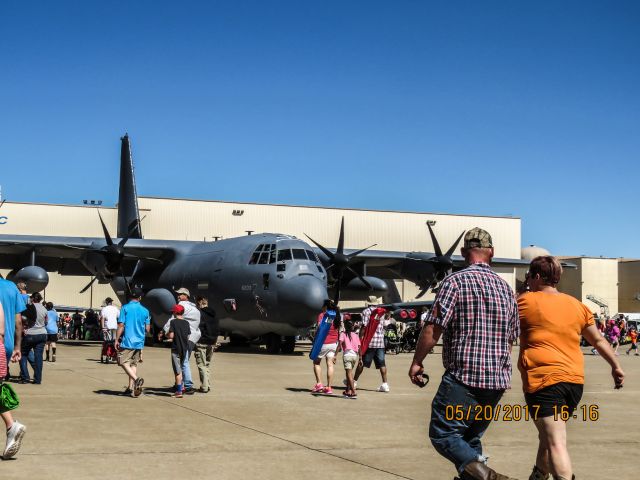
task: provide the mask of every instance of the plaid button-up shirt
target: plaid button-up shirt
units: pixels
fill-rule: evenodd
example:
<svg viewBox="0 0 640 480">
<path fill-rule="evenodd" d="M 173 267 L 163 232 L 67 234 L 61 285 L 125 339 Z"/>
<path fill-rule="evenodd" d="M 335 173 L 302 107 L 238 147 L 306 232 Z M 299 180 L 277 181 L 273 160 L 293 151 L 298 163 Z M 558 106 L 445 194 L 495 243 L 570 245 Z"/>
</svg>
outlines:
<svg viewBox="0 0 640 480">
<path fill-rule="evenodd" d="M 510 351 L 514 340 L 519 336 L 519 323 L 517 305 L 514 294 L 509 285 L 484 263 L 477 263 L 451 275 L 444 280 L 437 295 L 432 309 L 426 321 L 441 326 L 443 330 L 443 366 L 462 383 L 472 387 L 495 390 L 502 390 L 510 387 L 512 368 Z"/>
<path fill-rule="evenodd" d="M 391 321 L 380 318 L 375 332 L 369 344 L 368 348 L 372 349 L 377 348 L 384 348 L 384 328 L 391 323 Z M 371 308 L 366 308 L 362 313 L 362 317 L 363 327 L 366 327 L 368 325 L 373 309 Z"/>
</svg>

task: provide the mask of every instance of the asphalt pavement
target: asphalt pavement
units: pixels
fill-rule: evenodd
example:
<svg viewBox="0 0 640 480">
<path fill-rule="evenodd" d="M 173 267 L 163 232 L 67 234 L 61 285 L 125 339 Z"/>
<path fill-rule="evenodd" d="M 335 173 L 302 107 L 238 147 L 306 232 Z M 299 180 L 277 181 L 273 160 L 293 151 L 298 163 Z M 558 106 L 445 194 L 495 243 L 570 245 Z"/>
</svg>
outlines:
<svg viewBox="0 0 640 480">
<path fill-rule="evenodd" d="M 99 363 L 99 344 L 69 342 L 58 347 L 57 363 L 45 363 L 42 385 L 14 385 L 23 402 L 15 417 L 28 427 L 21 453 L 13 460 L 0 462 L 0 478 L 95 479 L 113 478 L 136 479 L 214 478 L 219 479 L 310 479 L 315 478 L 374 479 L 453 479 L 455 469 L 435 452 L 427 437 L 430 403 L 443 372 L 439 347 L 425 362 L 432 381 L 424 390 L 411 385 L 406 375 L 412 354 L 388 355 L 390 393 L 375 392 L 381 380 L 374 368 L 365 372 L 360 380 L 358 400 L 341 399 L 343 372 L 340 359 L 337 364 L 333 397 L 319 397 L 308 394 L 314 382 L 307 345 L 300 345 L 294 355 L 271 356 L 256 348 L 237 352 L 221 351 L 214 353 L 212 392 L 175 399 L 170 396 L 173 379 L 168 348 L 145 348 L 140 372 L 145 380 L 145 396 L 135 399 L 122 395 L 127 379 L 119 366 Z M 638 398 L 640 391 L 640 357 L 620 357 L 627 376 L 625 388 L 614 391 L 608 365 L 599 357 L 585 354 L 587 378 L 582 404 L 587 415 L 597 406 L 597 417 L 582 419 L 582 409 L 577 410 L 580 418 L 569 421 L 569 444 L 577 479 L 634 478 L 636 469 L 633 461 L 640 445 Z M 516 371 L 512 389 L 502 398 L 503 409 L 485 435 L 484 445 L 491 467 L 520 479 L 528 479 L 535 457 L 538 437 L 531 421 L 504 418 L 508 409 L 514 417 L 523 401 L 520 378 Z M 192 358 L 192 369 L 197 380 L 197 369 Z"/>
</svg>

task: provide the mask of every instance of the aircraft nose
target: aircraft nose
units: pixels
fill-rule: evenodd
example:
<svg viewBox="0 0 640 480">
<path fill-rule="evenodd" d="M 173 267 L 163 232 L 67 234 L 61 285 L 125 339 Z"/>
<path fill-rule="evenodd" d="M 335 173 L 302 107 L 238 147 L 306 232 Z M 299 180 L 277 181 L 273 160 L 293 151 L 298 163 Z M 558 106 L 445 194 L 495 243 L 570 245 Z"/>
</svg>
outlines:
<svg viewBox="0 0 640 480">
<path fill-rule="evenodd" d="M 298 327 L 307 327 L 313 324 L 322 308 L 323 304 L 328 297 L 327 293 L 326 284 L 320 279 L 311 275 L 303 275 L 288 279 L 283 283 L 278 292 L 278 299 L 284 316 L 289 319 L 292 323 Z"/>
</svg>

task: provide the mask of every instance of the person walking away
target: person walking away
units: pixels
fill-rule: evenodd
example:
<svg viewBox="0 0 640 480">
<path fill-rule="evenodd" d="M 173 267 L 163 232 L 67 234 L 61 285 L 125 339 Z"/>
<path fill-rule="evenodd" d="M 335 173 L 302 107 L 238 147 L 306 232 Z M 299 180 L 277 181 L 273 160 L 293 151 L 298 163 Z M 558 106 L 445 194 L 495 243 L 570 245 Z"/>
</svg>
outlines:
<svg viewBox="0 0 640 480">
<path fill-rule="evenodd" d="M 626 353 L 628 356 L 632 350 L 635 351 L 635 356 L 639 356 L 637 344 L 637 338 L 638 336 L 637 331 L 635 328 L 631 328 L 629 332 L 629 336 L 631 341 L 631 345 L 629 349 Z"/>
<path fill-rule="evenodd" d="M 71 322 L 73 329 L 72 338 L 76 340 L 83 340 L 83 325 L 84 319 L 79 310 L 76 310 L 74 314 L 73 314 L 71 318 Z"/>
<path fill-rule="evenodd" d="M 202 334 L 199 328 L 201 316 L 199 311 L 194 303 L 190 301 L 190 291 L 183 287 L 176 291 L 178 303 L 183 306 L 185 310 L 184 315 L 184 319 L 188 321 L 190 326 L 190 331 L 188 349 L 187 355 L 185 356 L 182 369 L 184 385 L 185 386 L 184 393 L 190 394 L 194 393 L 192 377 L 190 366 L 190 358 L 193 351 Z"/>
<path fill-rule="evenodd" d="M 359 335 L 354 332 L 354 324 L 350 318 L 344 320 L 344 331 L 339 334 L 339 343 L 343 353 L 343 364 L 345 369 L 345 373 L 347 381 L 347 388 L 343 393 L 346 397 L 355 398 L 357 395 L 354 377 L 354 370 L 358 362 L 360 347 L 360 340 Z"/>
<path fill-rule="evenodd" d="M 34 384 L 41 384 L 42 378 L 44 348 L 47 340 L 47 334 L 46 325 L 48 317 L 48 313 L 45 307 L 41 304 L 42 296 L 40 293 L 36 292 L 31 295 L 31 301 L 35 310 L 36 315 L 33 323 L 28 323 L 24 331 L 24 337 L 22 341 L 20 366 L 21 378 L 20 383 L 30 383 L 30 377 L 27 365 L 30 353 L 33 351 L 33 363 L 31 364 L 34 371 Z"/>
<path fill-rule="evenodd" d="M 338 345 L 339 331 L 341 321 L 339 309 L 332 300 L 326 300 L 321 313 L 318 317 L 318 326 L 316 330 L 316 337 L 312 349 L 309 356 L 313 362 L 313 369 L 316 382 L 311 391 L 312 394 L 322 393 L 332 395 L 332 383 Z M 322 385 L 322 369 L 321 365 L 322 359 L 325 359 L 327 370 L 327 385 Z"/>
<path fill-rule="evenodd" d="M 618 351 L 620 339 L 620 330 L 618 326 L 615 321 L 612 319 L 608 321 L 608 326 L 605 332 L 605 335 L 610 345 L 614 349 L 614 354 L 619 356 Z"/>
<path fill-rule="evenodd" d="M 555 480 L 569 480 L 574 478 L 567 445 L 567 433 L 566 422 L 572 415 L 582 397 L 584 380 L 584 357 L 580 347 L 580 337 L 584 337 L 610 365 L 615 387 L 620 389 L 624 380 L 624 374 L 611 348 L 595 326 L 592 313 L 586 306 L 573 297 L 559 292 L 556 287 L 562 274 L 562 266 L 556 258 L 551 256 L 540 256 L 532 259 L 526 279 L 530 291 L 519 296 L 518 303 L 521 328 L 521 345 L 518 366 L 521 373 L 525 398 L 531 416 L 538 431 L 539 442 L 536 461 L 530 480 L 547 480 L 551 474 Z"/>
<path fill-rule="evenodd" d="M 100 321 L 100 326 L 103 333 L 103 341 L 111 341 L 115 339 L 117 327 L 118 319 L 120 315 L 120 309 L 113 305 L 113 300 L 111 297 L 107 297 L 104 302 L 105 306 L 101 309 L 99 317 Z"/>
<path fill-rule="evenodd" d="M 7 372 L 5 377 L 0 377 L 0 382 L 3 378 L 8 381 L 10 379 L 9 362 L 15 363 L 19 361 L 21 357 L 22 327 L 22 312 L 26 309 L 26 305 L 16 285 L 12 282 L 5 279 L 0 276 L 0 302 L 2 305 L 5 321 L 4 330 L 5 328 L 3 345 L 4 344 L 6 355 Z"/>
<path fill-rule="evenodd" d="M 47 339 L 45 347 L 45 361 L 56 362 L 56 350 L 58 338 L 58 314 L 52 302 L 47 302 L 45 305 L 47 312 L 47 320 L 46 325 Z"/>
<path fill-rule="evenodd" d="M 216 316 L 216 312 L 208 306 L 208 299 L 199 296 L 196 300 L 196 305 L 200 311 L 201 317 L 199 328 L 201 333 L 201 337 L 196 345 L 194 353 L 201 383 L 200 392 L 207 393 L 211 391 L 210 370 L 210 365 L 219 334 L 219 322 Z"/>
<path fill-rule="evenodd" d="M 148 310 L 139 303 L 142 296 L 142 291 L 135 287 L 129 294 L 129 302 L 122 307 L 118 321 L 115 344 L 118 354 L 118 363 L 123 369 L 129 378 L 128 386 L 124 393 L 136 398 L 142 394 L 142 387 L 144 382 L 144 378 L 137 376 L 137 368 L 144 345 L 146 333 L 150 332 L 150 315 Z"/>
<path fill-rule="evenodd" d="M 173 316 L 169 321 L 169 327 L 167 336 L 172 342 L 171 356 L 172 362 L 172 366 L 175 377 L 175 392 L 173 396 L 176 398 L 183 398 L 183 380 L 182 367 L 186 354 L 187 356 L 190 331 L 189 323 L 183 318 L 184 310 L 184 306 L 178 304 L 173 307 L 172 312 Z"/>
<path fill-rule="evenodd" d="M 376 391 L 381 392 L 389 392 L 390 388 L 388 384 L 387 375 L 387 369 L 385 359 L 385 346 L 384 337 L 385 327 L 391 323 L 390 316 L 386 316 L 386 310 L 380 307 L 373 309 L 369 307 L 362 312 L 363 326 L 364 327 L 361 333 L 362 340 L 361 355 L 361 359 L 355 372 L 354 381 L 356 386 L 364 368 L 369 369 L 373 360 L 375 366 L 380 372 L 382 382 Z"/>
<path fill-rule="evenodd" d="M 2 297 L 0 308 L 0 386 L 8 375 L 8 364 L 5 346 L 5 339 L 8 329 L 6 328 L 8 323 L 4 311 L 17 309 L 23 300 L 14 284 L 15 292 L 11 295 L 7 295 L 6 308 L 3 295 L 12 291 L 7 285 L 0 285 L 0 297 Z M 14 420 L 12 412 L 6 409 L 0 404 L 0 415 L 6 427 L 6 438 L 5 447 L 2 454 L 4 461 L 13 457 L 19 452 L 26 429 L 24 425 Z M 10 358 L 13 363 L 20 359 L 21 355 L 20 347 L 21 337 L 21 321 L 15 331 L 16 336 L 15 343 L 16 350 L 12 354 Z M 12 318 L 14 322 L 19 314 L 19 313 Z M 14 304 L 19 299 L 18 306 Z"/>
<path fill-rule="evenodd" d="M 484 455 L 481 439 L 491 422 L 491 417 L 456 419 L 445 413 L 452 408 L 463 407 L 465 411 L 493 411 L 506 389 L 510 388 L 512 370 L 511 359 L 512 345 L 519 333 L 518 312 L 514 293 L 508 283 L 490 269 L 490 264 L 494 251 L 491 235 L 483 229 L 475 228 L 466 233 L 461 251 L 467 267 L 450 275 L 443 280 L 420 336 L 408 374 L 412 382 L 420 387 L 425 385 L 423 360 L 443 334 L 442 362 L 446 370 L 433 400 L 429 436 L 432 444 L 438 453 L 453 463 L 461 480 L 509 480 L 507 476 L 497 473 L 486 464 L 488 458 Z"/>
</svg>

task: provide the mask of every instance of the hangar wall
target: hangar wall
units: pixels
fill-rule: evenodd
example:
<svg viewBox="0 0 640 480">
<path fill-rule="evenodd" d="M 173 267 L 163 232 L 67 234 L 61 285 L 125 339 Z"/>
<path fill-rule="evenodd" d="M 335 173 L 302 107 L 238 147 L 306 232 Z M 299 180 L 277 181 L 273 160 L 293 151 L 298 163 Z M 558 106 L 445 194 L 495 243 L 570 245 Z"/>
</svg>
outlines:
<svg viewBox="0 0 640 480">
<path fill-rule="evenodd" d="M 462 231 L 477 226 L 488 230 L 493 238 L 497 257 L 520 258 L 521 232 L 521 220 L 517 218 L 347 209 L 162 198 L 138 197 L 144 238 L 204 241 L 213 241 L 214 236 L 228 238 L 246 235 L 246 231 L 286 233 L 306 240 L 305 233 L 329 248 L 335 248 L 338 240 L 341 218 L 345 217 L 345 248 L 363 248 L 377 242 L 375 249 L 397 251 L 434 251 L 426 225 L 426 221 L 435 221 L 434 230 L 442 249 L 446 251 Z M 0 234 L 103 237 L 96 207 L 80 205 L 63 205 L 7 202 L 3 207 L 2 215 L 8 219 L 0 225 Z M 114 296 L 110 285 L 95 285 L 82 295 L 77 292 L 89 281 L 89 277 L 65 277 L 51 273 L 49 285 L 45 292 L 47 299 L 59 304 L 96 308 L 106 296 Z M 116 235 L 117 209 L 100 206 L 100 212 L 111 234 Z M 400 292 L 405 300 L 412 300 L 419 291 L 411 282 L 397 282 Z M 514 269 L 504 268 L 498 272 L 513 287 L 515 283 Z"/>
<path fill-rule="evenodd" d="M 595 303 L 587 298 L 588 295 L 593 295 L 603 300 L 608 305 L 610 316 L 619 311 L 618 298 L 618 259 L 593 257 L 561 257 L 566 261 L 576 264 L 578 269 L 564 269 L 563 275 L 558 286 L 559 290 L 573 296 L 581 301 L 595 313 L 600 313 L 600 307 Z"/>
<path fill-rule="evenodd" d="M 640 312 L 640 260 L 621 260 L 618 265 L 619 287 L 618 291 L 619 311 L 627 313 Z"/>
</svg>

